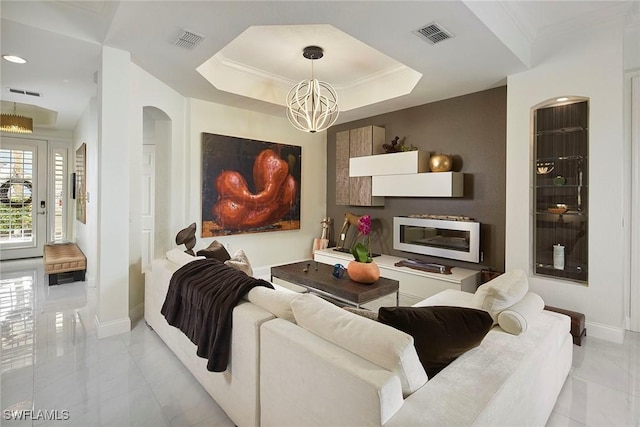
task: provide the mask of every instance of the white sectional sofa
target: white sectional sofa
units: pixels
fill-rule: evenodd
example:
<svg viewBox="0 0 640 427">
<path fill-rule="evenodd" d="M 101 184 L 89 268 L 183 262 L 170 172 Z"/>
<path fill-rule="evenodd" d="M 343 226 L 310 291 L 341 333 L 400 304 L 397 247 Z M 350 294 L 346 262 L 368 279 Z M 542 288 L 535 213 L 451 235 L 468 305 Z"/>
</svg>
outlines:
<svg viewBox="0 0 640 427">
<path fill-rule="evenodd" d="M 572 339 L 569 333 L 570 321 L 568 317 L 545 311 L 538 314 L 525 333 L 518 336 L 507 333 L 497 325 L 486 336 L 480 346 L 465 353 L 414 392 L 404 398 L 402 387 L 397 375 L 373 362 L 368 354 L 390 350 L 373 346 L 361 356 L 354 355 L 352 346 L 361 348 L 371 336 L 361 335 L 357 341 L 345 346 L 320 337 L 315 325 L 308 325 L 307 329 L 278 318 L 262 325 L 260 380 L 261 425 L 266 426 L 421 426 L 468 426 L 472 425 L 509 426 L 543 426 L 549 416 L 571 366 L 572 354 Z M 419 305 L 470 305 L 472 295 L 449 289 L 423 302 Z M 341 334 L 341 322 L 335 322 L 335 335 Z M 415 367 L 404 366 L 407 371 L 415 371 Z"/>
<path fill-rule="evenodd" d="M 196 355 L 196 347 L 182 331 L 168 324 L 160 311 L 164 302 L 171 276 L 180 266 L 166 259 L 152 260 L 151 270 L 145 276 L 145 320 L 182 362 L 235 423 L 239 426 L 259 426 L 259 344 L 259 332 L 261 324 L 275 318 L 273 314 L 258 306 L 248 302 L 241 303 L 233 311 L 233 323 L 230 364 L 227 371 L 219 373 L 210 372 L 206 370 L 207 360 Z"/>
<path fill-rule="evenodd" d="M 223 372 L 211 372 L 206 369 L 207 360 L 196 355 L 196 347 L 182 331 L 168 324 L 161 312 L 172 274 L 185 263 L 202 257 L 181 256 L 175 258 L 175 250 L 172 259 L 157 259 L 152 261 L 151 269 L 145 274 L 145 298 L 144 317 L 146 322 L 160 337 L 222 408 L 238 427 L 260 426 L 259 383 L 260 326 L 265 322 L 276 318 L 275 313 L 283 319 L 294 320 L 289 301 L 300 295 L 279 286 L 277 291 L 262 287 L 253 288 L 247 296 L 247 301 L 243 301 L 233 310 L 231 346 L 231 357 L 227 370 Z M 249 300 L 259 303 L 255 304 Z"/>
<path fill-rule="evenodd" d="M 145 319 L 238 426 L 464 426 L 476 425 L 543 426 L 548 418 L 571 367 L 572 349 L 569 316 L 525 307 L 508 312 L 513 305 L 513 298 L 524 301 L 521 290 L 486 308 L 497 322 L 500 315 L 524 331 L 518 335 L 508 333 L 497 324 L 487 334 L 479 346 L 464 353 L 429 381 L 416 354 L 411 336 L 393 328 L 346 311 L 312 295 L 297 295 L 289 291 L 261 288 L 234 309 L 231 362 L 225 373 L 206 372 L 206 360 L 195 356 L 195 346 L 179 330 L 168 325 L 160 312 L 171 275 L 179 266 L 166 260 L 155 260 L 146 282 Z M 419 306 L 442 305 L 478 307 L 478 297 L 461 291 L 447 290 L 420 302 Z"/>
</svg>

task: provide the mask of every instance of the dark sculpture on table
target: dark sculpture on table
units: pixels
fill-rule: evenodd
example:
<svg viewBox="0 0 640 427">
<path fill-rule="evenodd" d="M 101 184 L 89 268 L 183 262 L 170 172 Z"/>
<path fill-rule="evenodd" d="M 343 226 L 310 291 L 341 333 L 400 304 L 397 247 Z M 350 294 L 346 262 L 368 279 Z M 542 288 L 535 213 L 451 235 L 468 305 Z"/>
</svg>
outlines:
<svg viewBox="0 0 640 427">
<path fill-rule="evenodd" d="M 196 241 L 195 232 L 196 234 L 196 223 L 192 223 L 187 227 L 177 233 L 176 238 L 176 244 L 179 245 L 184 244 L 186 248 L 185 253 L 195 256 L 193 249 L 195 247 Z"/>
</svg>

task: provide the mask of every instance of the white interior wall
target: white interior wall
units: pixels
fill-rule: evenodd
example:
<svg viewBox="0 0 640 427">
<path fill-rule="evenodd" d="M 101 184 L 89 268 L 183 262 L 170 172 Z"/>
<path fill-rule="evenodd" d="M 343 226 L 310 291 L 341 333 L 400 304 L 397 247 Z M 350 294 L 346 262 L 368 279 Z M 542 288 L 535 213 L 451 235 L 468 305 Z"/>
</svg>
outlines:
<svg viewBox="0 0 640 427">
<path fill-rule="evenodd" d="M 155 257 L 161 256 L 171 248 L 174 242 L 175 234 L 171 225 L 171 209 L 166 208 L 171 206 L 171 193 L 165 190 L 171 187 L 172 181 L 171 175 L 164 173 L 164 168 L 171 167 L 172 163 L 171 152 L 171 146 L 172 142 L 171 138 L 173 121 L 164 119 L 162 120 L 158 119 L 154 121 L 154 140 L 156 148 L 156 155 L 155 204 L 155 210 L 154 251 Z M 181 145 L 184 145 L 185 139 L 179 141 Z M 185 214 L 180 210 L 180 217 Z"/>
<path fill-rule="evenodd" d="M 537 46 L 537 66 L 531 70 L 508 77 L 507 135 L 506 256 L 505 261 L 507 270 L 519 268 L 529 272 L 531 290 L 541 295 L 547 304 L 574 310 L 585 313 L 590 335 L 620 342 L 624 335 L 624 234 L 629 232 L 623 224 L 623 164 L 626 160 L 623 156 L 623 26 L 620 21 L 592 28 L 588 34 L 573 34 L 555 38 Z M 583 96 L 590 98 L 589 138 L 589 286 L 532 275 L 532 239 L 530 229 L 532 218 L 532 107 L 544 101 L 563 95 Z"/>
<path fill-rule="evenodd" d="M 98 339 L 130 331 L 129 304 L 129 255 L 130 155 L 129 151 L 130 141 L 129 129 L 131 117 L 130 112 L 126 107 L 130 102 L 132 83 L 130 68 L 130 53 L 104 46 L 102 50 L 98 86 L 98 150 L 99 166 L 97 172 L 98 182 L 97 213 L 97 297 L 96 320 Z"/>
<path fill-rule="evenodd" d="M 171 186 L 171 175 L 162 172 L 171 166 L 171 143 L 172 123 L 170 118 L 162 111 L 154 107 L 144 107 L 144 117 L 143 144 L 155 146 L 155 162 L 158 166 L 160 173 L 156 173 L 155 180 L 154 243 L 152 258 L 160 257 L 172 247 L 172 237 L 169 226 L 170 216 L 170 208 L 171 193 L 165 190 Z"/>
<path fill-rule="evenodd" d="M 142 209 L 140 201 L 141 181 L 142 147 L 144 143 L 152 143 L 157 146 L 156 167 L 156 188 L 164 192 L 164 196 L 156 199 L 156 211 L 161 211 L 164 215 L 156 220 L 156 248 L 168 248 L 171 244 L 168 238 L 174 230 L 182 229 L 182 220 L 184 216 L 183 189 L 187 168 L 183 161 L 186 142 L 185 135 L 185 99 L 175 91 L 136 65 L 131 64 L 132 88 L 128 101 L 128 106 L 130 115 L 129 174 L 130 201 L 129 205 L 129 309 L 137 313 L 141 312 L 144 299 L 144 277 L 141 271 L 141 221 Z M 144 113 L 146 106 L 148 112 L 153 112 L 152 116 L 145 120 Z M 165 253 L 156 253 L 157 258 Z"/>
<path fill-rule="evenodd" d="M 73 133 L 73 145 L 69 158 L 71 170 L 75 171 L 75 152 L 82 143 L 86 143 L 86 190 L 89 195 L 86 206 L 86 225 L 76 219 L 76 209 L 75 202 L 70 204 L 70 215 L 72 219 L 73 238 L 84 253 L 87 260 L 87 267 L 86 278 L 88 286 L 96 287 L 97 259 L 97 249 L 98 245 L 97 238 L 97 202 L 98 191 L 97 187 L 98 167 L 98 142 L 97 125 L 98 117 L 96 97 L 90 99 Z"/>
<path fill-rule="evenodd" d="M 245 249 L 255 267 L 310 257 L 312 240 L 320 234 L 320 222 L 326 211 L 325 201 L 326 137 L 324 133 L 306 134 L 294 129 L 284 117 L 275 117 L 202 101 L 186 100 L 179 94 L 137 66 L 130 63 L 127 53 L 108 48 L 108 53 L 103 56 L 103 71 L 115 73 L 114 66 L 121 67 L 127 62 L 125 75 L 130 84 L 127 90 L 112 88 L 126 94 L 126 100 L 103 99 L 99 114 L 102 127 L 96 131 L 102 141 L 106 141 L 105 128 L 111 120 L 105 114 L 115 115 L 115 104 L 128 113 L 121 141 L 114 145 L 124 149 L 117 160 L 112 153 L 103 153 L 108 148 L 103 144 L 94 151 L 106 154 L 100 158 L 101 197 L 114 190 L 106 177 L 125 169 L 126 184 L 121 183 L 126 189 L 127 201 L 120 199 L 118 217 L 126 216 L 127 220 L 118 227 L 110 220 L 101 225 L 99 235 L 94 241 L 101 241 L 97 256 L 100 260 L 100 269 L 108 284 L 115 274 L 107 274 L 104 269 L 114 265 L 115 258 L 107 255 L 107 249 L 115 246 L 104 237 L 109 229 L 115 234 L 125 233 L 128 241 L 126 249 L 120 251 L 129 261 L 114 268 L 120 275 L 126 264 L 128 280 L 124 280 L 108 294 L 121 296 L 120 302 L 104 296 L 98 300 L 98 311 L 107 314 L 122 313 L 123 300 L 128 310 L 135 309 L 143 300 L 144 284 L 136 269 L 139 264 L 140 250 L 140 206 L 136 203 L 140 188 L 139 167 L 144 139 L 143 108 L 150 105 L 164 112 L 170 118 L 170 123 L 157 123 L 153 133 L 158 133 L 158 125 L 165 132 L 170 132 L 171 149 L 158 163 L 158 170 L 167 178 L 166 192 L 170 215 L 166 246 L 174 246 L 173 237 L 177 231 L 192 221 L 200 222 L 200 132 L 210 132 L 303 146 L 303 161 L 301 223 L 301 230 L 234 236 L 219 238 L 230 245 L 230 250 Z M 91 114 L 89 110 L 78 130 L 78 139 L 91 140 Z M 110 208 L 106 199 L 102 197 L 99 218 L 105 218 Z M 88 228 L 79 231 L 87 240 L 91 238 L 91 224 L 88 218 Z M 206 247 L 213 239 L 199 239 L 197 248 Z M 185 117 L 192 115 L 189 128 L 185 128 Z M 107 81 L 102 88 L 102 93 L 108 89 Z M 123 289 L 127 290 L 127 298 L 122 298 Z"/>
<path fill-rule="evenodd" d="M 628 17 L 625 31 L 624 50 L 625 88 L 625 140 L 627 141 L 626 154 L 631 160 L 625 173 L 630 185 L 627 189 L 628 199 L 628 211 L 631 233 L 627 246 L 630 253 L 628 270 L 627 272 L 629 288 L 624 290 L 629 300 L 626 308 L 627 328 L 633 331 L 640 332 L 640 266 L 637 261 L 640 257 L 640 2 L 635 2 L 633 11 Z"/>
<path fill-rule="evenodd" d="M 284 110 L 281 118 L 194 99 L 189 99 L 190 129 L 190 150 L 188 154 L 189 162 L 187 213 L 183 227 L 195 221 L 198 225 L 196 250 L 208 246 L 214 239 L 230 246 L 229 251 L 232 255 L 237 249 L 244 249 L 254 269 L 290 261 L 310 258 L 313 238 L 321 235 L 321 221 L 326 213 L 326 132 L 311 134 L 305 133 L 295 129 L 286 119 Z M 301 230 L 282 231 L 201 238 L 201 156 L 202 132 L 302 146 L 301 209 Z"/>
<path fill-rule="evenodd" d="M 640 72 L 632 78 L 631 86 L 631 91 L 630 108 L 632 115 L 630 124 L 631 128 L 631 154 L 630 156 L 632 164 L 631 177 L 631 187 L 632 191 L 631 198 L 631 242 L 630 246 L 631 254 L 631 262 L 629 300 L 629 329 L 633 331 L 640 332 L 640 265 L 637 261 L 640 257 Z"/>
</svg>

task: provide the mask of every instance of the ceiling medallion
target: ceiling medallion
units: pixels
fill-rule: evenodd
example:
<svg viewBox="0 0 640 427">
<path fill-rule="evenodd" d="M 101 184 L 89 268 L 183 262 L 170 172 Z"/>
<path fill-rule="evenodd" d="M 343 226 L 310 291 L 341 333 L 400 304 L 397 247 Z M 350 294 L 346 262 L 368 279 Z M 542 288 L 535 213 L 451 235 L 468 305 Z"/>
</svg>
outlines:
<svg viewBox="0 0 640 427">
<path fill-rule="evenodd" d="M 21 116 L 16 114 L 16 103 L 14 102 L 13 114 L 0 114 L 0 130 L 3 131 L 13 133 L 20 133 L 25 134 L 33 132 L 33 122 L 32 118 Z"/>
<path fill-rule="evenodd" d="M 287 116 L 292 125 L 298 129 L 303 131 L 312 133 L 322 131 L 334 124 L 338 117 L 339 109 L 336 93 L 332 86 L 327 83 L 314 78 L 313 69 L 313 61 L 323 57 L 323 49 L 316 46 L 309 46 L 304 48 L 303 53 L 304 57 L 311 60 L 311 79 L 302 81 L 293 87 L 289 92 L 286 99 L 287 111 Z"/>
</svg>

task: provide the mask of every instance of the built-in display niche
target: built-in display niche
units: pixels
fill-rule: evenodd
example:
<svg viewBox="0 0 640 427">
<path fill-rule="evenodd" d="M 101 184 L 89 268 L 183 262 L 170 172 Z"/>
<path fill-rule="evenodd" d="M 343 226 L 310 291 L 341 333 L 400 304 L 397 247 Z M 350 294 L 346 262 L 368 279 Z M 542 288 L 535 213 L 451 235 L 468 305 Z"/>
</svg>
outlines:
<svg viewBox="0 0 640 427">
<path fill-rule="evenodd" d="M 394 217 L 393 247 L 397 250 L 432 256 L 478 263 L 480 259 L 480 223 L 468 220 L 446 220 L 417 217 Z"/>
<path fill-rule="evenodd" d="M 534 129 L 533 196 L 534 205 L 533 232 L 534 243 L 533 262 L 535 274 L 573 281 L 585 284 L 588 282 L 588 186 L 589 182 L 588 157 L 588 101 L 581 99 L 572 101 L 567 99 L 561 104 L 545 106 L 534 111 Z"/>
</svg>

